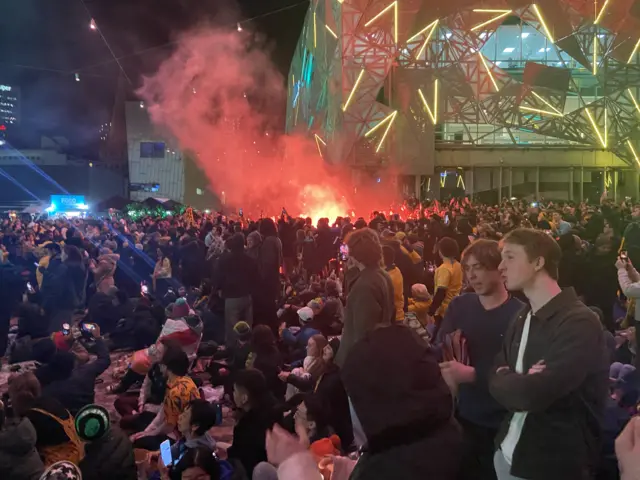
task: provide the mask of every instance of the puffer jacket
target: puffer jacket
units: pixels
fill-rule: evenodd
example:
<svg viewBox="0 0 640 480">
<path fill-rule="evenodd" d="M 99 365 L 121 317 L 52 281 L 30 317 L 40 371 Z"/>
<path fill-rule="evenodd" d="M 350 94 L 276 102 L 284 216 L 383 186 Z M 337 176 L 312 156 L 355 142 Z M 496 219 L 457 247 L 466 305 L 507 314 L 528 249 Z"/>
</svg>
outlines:
<svg viewBox="0 0 640 480">
<path fill-rule="evenodd" d="M 102 439 L 86 444 L 85 449 L 85 456 L 79 466 L 84 480 L 137 480 L 137 473 L 132 444 L 126 434 L 116 427 L 113 427 Z"/>
<path fill-rule="evenodd" d="M 4 479 L 19 480 L 38 480 L 44 470 L 44 466 L 35 447 L 37 435 L 35 430 L 29 419 L 23 418 L 14 426 L 7 428 L 0 433 L 0 478 Z"/>
</svg>

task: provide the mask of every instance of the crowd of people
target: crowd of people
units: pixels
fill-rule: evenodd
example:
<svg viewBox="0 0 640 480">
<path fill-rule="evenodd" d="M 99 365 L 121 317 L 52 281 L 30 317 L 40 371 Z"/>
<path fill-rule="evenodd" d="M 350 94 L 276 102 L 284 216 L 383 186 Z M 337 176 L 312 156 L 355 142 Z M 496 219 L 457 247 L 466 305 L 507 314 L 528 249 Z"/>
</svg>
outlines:
<svg viewBox="0 0 640 480">
<path fill-rule="evenodd" d="M 640 479 L 640 360 L 637 355 L 640 310 L 640 218 L 640 207 L 604 199 L 598 204 L 508 201 L 492 206 L 461 199 L 418 205 L 410 219 L 374 211 L 369 218 L 307 219 L 287 216 L 255 220 L 204 213 L 164 218 L 4 219 L 0 234 L 0 348 L 4 354 L 0 376 L 0 479 L 247 479 L 262 480 L 475 479 Z M 226 421 L 234 427 L 230 444 L 213 433 Z M 96 397 L 96 385 L 107 382 L 108 405 Z"/>
</svg>

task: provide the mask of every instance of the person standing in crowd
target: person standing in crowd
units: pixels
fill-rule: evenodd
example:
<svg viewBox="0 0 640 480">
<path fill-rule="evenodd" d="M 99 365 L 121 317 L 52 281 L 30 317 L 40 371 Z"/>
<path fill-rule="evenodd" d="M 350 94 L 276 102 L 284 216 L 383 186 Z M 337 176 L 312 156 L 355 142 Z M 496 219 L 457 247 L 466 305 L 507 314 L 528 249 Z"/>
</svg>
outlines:
<svg viewBox="0 0 640 480">
<path fill-rule="evenodd" d="M 260 275 L 257 262 L 245 253 L 244 242 L 244 234 L 237 233 L 227 240 L 227 251 L 220 257 L 214 270 L 213 281 L 213 292 L 219 291 L 221 296 L 225 301 L 225 342 L 229 348 L 235 343 L 233 328 L 239 321 L 244 321 L 250 325 L 253 325 L 252 295 Z"/>
<path fill-rule="evenodd" d="M 75 304 L 73 283 L 70 278 L 66 264 L 62 260 L 60 246 L 56 243 L 51 243 L 46 246 L 50 256 L 47 268 L 38 267 L 43 275 L 41 293 L 42 301 L 42 305 L 49 318 L 49 327 L 51 332 L 60 331 L 64 323 L 70 323 Z"/>
<path fill-rule="evenodd" d="M 630 258 L 624 259 L 619 257 L 615 263 L 618 273 L 618 280 L 622 293 L 630 300 L 635 300 L 635 307 L 633 311 L 635 330 L 636 346 L 640 337 L 640 275 L 631 262 Z M 636 352 L 635 360 L 636 368 L 640 368 L 640 356 Z"/>
<path fill-rule="evenodd" d="M 381 244 L 377 234 L 373 229 L 364 228 L 352 232 L 346 240 L 349 253 L 349 258 L 346 265 L 345 284 L 347 291 L 347 299 L 343 332 L 340 346 L 336 358 L 336 364 L 342 368 L 352 346 L 368 332 L 376 328 L 389 325 L 395 322 L 396 312 L 394 301 L 394 288 L 390 277 L 381 267 L 383 257 Z"/>
<path fill-rule="evenodd" d="M 448 306 L 452 299 L 459 295 L 462 288 L 463 274 L 461 264 L 455 259 L 459 256 L 458 244 L 453 238 L 445 237 L 438 242 L 438 251 L 443 263 L 436 269 L 434 277 L 434 292 L 433 299 L 428 311 L 428 315 L 434 318 L 436 327 L 433 335 L 436 336 L 442 320 L 446 312 Z"/>
<path fill-rule="evenodd" d="M 382 248 L 385 267 L 388 274 L 391 278 L 394 292 L 395 319 L 398 323 L 404 320 L 404 293 L 403 276 L 399 269 L 395 264 L 395 253 L 392 247 L 385 245 Z"/>
<path fill-rule="evenodd" d="M 640 204 L 638 204 L 633 206 L 631 213 L 631 221 L 624 230 L 622 248 L 627 251 L 632 263 L 640 265 Z"/>
<path fill-rule="evenodd" d="M 479 239 L 470 244 L 462 253 L 462 264 L 470 285 L 475 293 L 464 294 L 453 299 L 448 308 L 439 331 L 438 344 L 447 336 L 459 330 L 466 342 L 469 359 L 469 366 L 454 360 L 445 362 L 440 365 L 445 380 L 456 387 L 458 400 L 457 417 L 464 431 L 464 447 L 459 478 L 463 480 L 490 480 L 496 478 L 493 463 L 494 448 L 493 443 L 506 411 L 489 393 L 488 379 L 496 356 L 501 350 L 504 334 L 524 304 L 515 298 L 511 297 L 505 288 L 501 273 L 498 268 L 501 261 L 499 243 L 493 240 Z"/>
<path fill-rule="evenodd" d="M 500 267 L 509 290 L 522 290 L 532 306 L 520 313 L 505 335 L 503 347 L 496 361 L 496 368 L 489 378 L 490 393 L 509 412 L 502 424 L 496 440 L 494 464 L 498 479 L 555 478 L 587 479 L 591 477 L 599 452 L 598 441 L 608 388 L 608 365 L 601 325 L 596 315 L 578 299 L 573 288 L 561 290 L 557 282 L 561 251 L 555 240 L 544 232 L 530 229 L 516 229 L 505 236 Z"/>
</svg>

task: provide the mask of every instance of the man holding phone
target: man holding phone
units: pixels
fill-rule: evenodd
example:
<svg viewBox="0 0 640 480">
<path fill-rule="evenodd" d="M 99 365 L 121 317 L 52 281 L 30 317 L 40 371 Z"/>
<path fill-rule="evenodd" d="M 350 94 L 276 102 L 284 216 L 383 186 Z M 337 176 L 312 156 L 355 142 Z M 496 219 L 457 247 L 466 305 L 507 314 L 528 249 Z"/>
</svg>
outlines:
<svg viewBox="0 0 640 480">
<path fill-rule="evenodd" d="M 621 291 L 630 300 L 635 300 L 634 316 L 635 336 L 636 346 L 640 341 L 640 275 L 633 265 L 626 251 L 621 251 L 618 259 L 615 264 L 618 271 L 618 279 Z M 640 356 L 636 355 L 635 364 L 636 368 L 640 368 Z"/>
</svg>

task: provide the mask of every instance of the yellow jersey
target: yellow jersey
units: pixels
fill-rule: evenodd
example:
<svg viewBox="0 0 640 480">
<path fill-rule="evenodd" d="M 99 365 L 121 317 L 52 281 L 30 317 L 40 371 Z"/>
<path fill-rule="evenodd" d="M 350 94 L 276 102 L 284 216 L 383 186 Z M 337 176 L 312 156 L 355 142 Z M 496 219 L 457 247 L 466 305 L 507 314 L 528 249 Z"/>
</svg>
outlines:
<svg viewBox="0 0 640 480">
<path fill-rule="evenodd" d="M 436 315 L 444 316 L 447 308 L 452 299 L 459 295 L 461 291 L 463 282 L 463 273 L 461 265 L 457 260 L 444 260 L 442 264 L 436 269 L 434 277 L 434 295 L 439 288 L 446 288 L 446 295 L 440 306 L 436 312 Z"/>
</svg>

